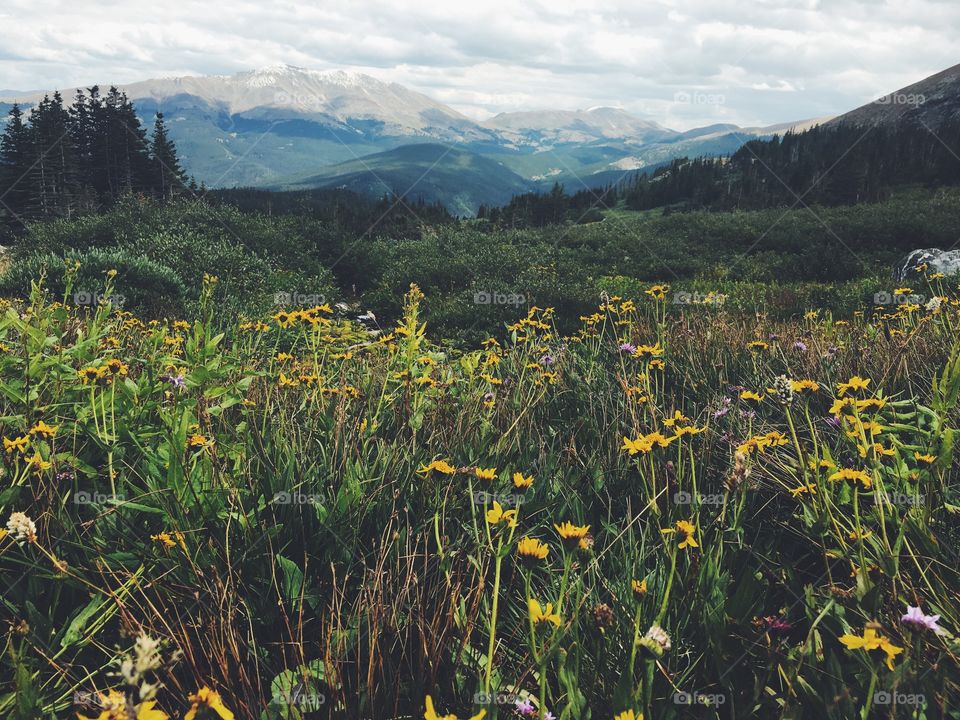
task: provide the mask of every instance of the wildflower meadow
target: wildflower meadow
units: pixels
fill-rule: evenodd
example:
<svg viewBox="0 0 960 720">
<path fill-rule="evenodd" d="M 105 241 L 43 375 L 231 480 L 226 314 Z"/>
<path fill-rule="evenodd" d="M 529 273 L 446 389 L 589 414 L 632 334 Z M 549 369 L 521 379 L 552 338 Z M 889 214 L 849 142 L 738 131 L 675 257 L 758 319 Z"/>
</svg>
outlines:
<svg viewBox="0 0 960 720">
<path fill-rule="evenodd" d="M 106 272 L 97 305 L 71 306 L 78 265 L 70 265 L 62 296 L 35 282 L 30 297 L 8 298 L 0 311 L 0 418 L 4 446 L 0 498 L 0 607 L 5 630 L 0 666 L 0 716 L 12 718 L 95 718 L 99 720 L 366 718 L 616 720 L 692 718 L 960 718 L 960 492 L 954 443 L 960 416 L 960 306 L 955 283 L 920 272 L 913 283 L 930 302 L 868 307 L 843 318 L 815 307 L 794 319 L 731 311 L 709 299 L 677 307 L 666 284 L 646 286 L 634 298 L 606 293 L 573 333 L 563 334 L 551 307 L 517 307 L 515 320 L 471 350 L 434 339 L 420 289 L 410 286 L 397 321 L 377 330 L 334 305 L 290 306 L 236 319 L 220 312 L 218 279 L 208 275 L 190 317 L 138 317 L 115 304 L 115 273 Z"/>
</svg>

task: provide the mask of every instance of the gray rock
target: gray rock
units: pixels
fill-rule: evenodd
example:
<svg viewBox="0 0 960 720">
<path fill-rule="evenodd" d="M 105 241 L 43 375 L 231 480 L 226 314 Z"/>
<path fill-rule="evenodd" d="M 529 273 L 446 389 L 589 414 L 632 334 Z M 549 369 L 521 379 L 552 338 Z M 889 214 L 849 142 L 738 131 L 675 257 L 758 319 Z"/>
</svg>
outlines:
<svg viewBox="0 0 960 720">
<path fill-rule="evenodd" d="M 911 280 L 917 277 L 916 268 L 924 263 L 928 266 L 927 273 L 934 273 L 938 272 L 948 275 L 960 273 L 960 250 L 945 251 L 936 248 L 918 249 L 911 252 L 898 264 L 893 273 L 895 280 Z"/>
</svg>

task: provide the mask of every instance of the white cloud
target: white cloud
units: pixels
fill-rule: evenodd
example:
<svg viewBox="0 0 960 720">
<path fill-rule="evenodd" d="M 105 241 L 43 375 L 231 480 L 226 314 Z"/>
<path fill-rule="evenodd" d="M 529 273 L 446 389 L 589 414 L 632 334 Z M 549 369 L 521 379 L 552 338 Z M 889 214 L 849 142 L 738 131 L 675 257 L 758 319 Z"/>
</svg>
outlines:
<svg viewBox="0 0 960 720">
<path fill-rule="evenodd" d="M 953 0 L 758 0 L 744 4 L 697 0 L 551 0 L 460 2 L 429 0 L 363 0 L 351 3 L 263 2 L 210 0 L 125 1 L 5 0 L 0 16 L 0 88 L 29 90 L 73 87 L 94 82 L 124 83 L 162 75 L 228 73 L 283 62 L 314 68 L 351 68 L 413 87 L 478 118 L 507 110 L 617 105 L 679 128 L 714 122 L 766 124 L 844 111 L 960 61 L 954 40 L 960 33 L 960 5 Z M 723 98 L 724 102 L 675 104 L 676 93 Z"/>
</svg>

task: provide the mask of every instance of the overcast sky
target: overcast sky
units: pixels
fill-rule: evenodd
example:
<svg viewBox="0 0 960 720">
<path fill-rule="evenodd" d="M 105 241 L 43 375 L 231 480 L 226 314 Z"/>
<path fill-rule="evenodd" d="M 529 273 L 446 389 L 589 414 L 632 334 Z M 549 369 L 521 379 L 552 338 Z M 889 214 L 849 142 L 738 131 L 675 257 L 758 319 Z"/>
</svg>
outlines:
<svg viewBox="0 0 960 720">
<path fill-rule="evenodd" d="M 575 109 L 601 105 L 618 106 L 679 129 L 716 122 L 763 125 L 842 112 L 960 62 L 960 1 L 956 0 L 616 0 L 350 0 L 299 2 L 264 0 L 122 0 L 115 2 L 83 0 L 0 0 L 0 91 L 69 88 L 94 82 L 130 82 L 158 76 L 229 73 L 282 62 L 315 69 L 348 68 L 412 87 L 479 119 L 501 111 L 552 108 Z"/>
</svg>

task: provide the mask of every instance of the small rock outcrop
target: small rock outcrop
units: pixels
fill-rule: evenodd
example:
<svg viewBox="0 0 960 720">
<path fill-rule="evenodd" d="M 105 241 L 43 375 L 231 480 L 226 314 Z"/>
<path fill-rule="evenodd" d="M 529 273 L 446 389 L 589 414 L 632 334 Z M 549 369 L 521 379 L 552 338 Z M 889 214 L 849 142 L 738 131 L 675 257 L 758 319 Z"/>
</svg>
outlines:
<svg viewBox="0 0 960 720">
<path fill-rule="evenodd" d="M 895 280 L 908 280 L 916 277 L 916 268 L 925 264 L 927 268 L 926 273 L 942 273 L 946 275 L 960 274 L 960 250 L 945 251 L 936 248 L 918 249 L 911 252 L 902 260 L 898 264 L 893 273 Z"/>
</svg>

